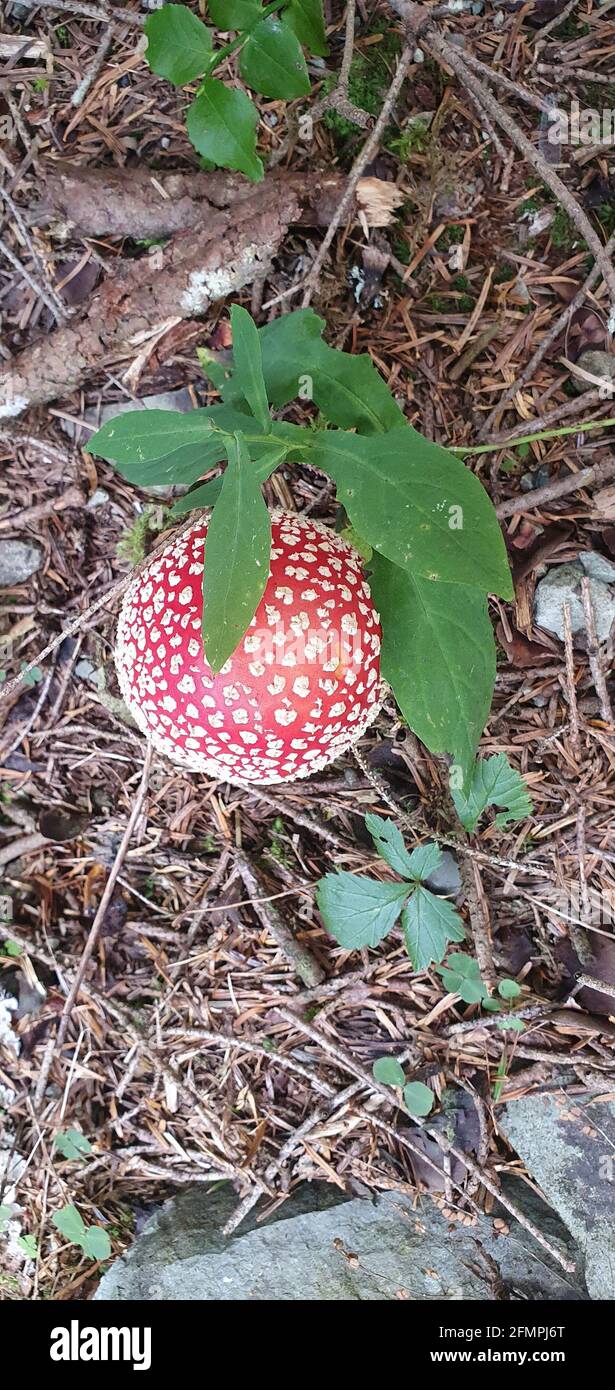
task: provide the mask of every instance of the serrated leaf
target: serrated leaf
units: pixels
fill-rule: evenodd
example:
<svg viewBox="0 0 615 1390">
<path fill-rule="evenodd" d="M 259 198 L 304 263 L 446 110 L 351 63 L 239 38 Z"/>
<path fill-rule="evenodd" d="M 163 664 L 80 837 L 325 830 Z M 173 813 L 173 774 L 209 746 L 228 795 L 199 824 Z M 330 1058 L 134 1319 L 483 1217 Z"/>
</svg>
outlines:
<svg viewBox="0 0 615 1390">
<path fill-rule="evenodd" d="M 66 1159 L 73 1160 L 89 1155 L 93 1152 L 91 1143 L 83 1134 L 73 1128 L 59 1133 L 55 1137 L 55 1147 Z"/>
<path fill-rule="evenodd" d="M 183 497 L 178 499 L 172 508 L 170 513 L 171 517 L 178 517 L 198 508 L 206 508 L 213 507 L 221 492 L 224 474 L 206 482 Z M 282 443 L 271 447 L 258 459 L 252 461 L 256 476 L 261 484 L 265 482 L 281 461 L 285 458 L 287 451 L 287 446 Z"/>
<path fill-rule="evenodd" d="M 260 342 L 256 325 L 250 314 L 241 306 L 233 304 L 231 308 L 231 323 L 234 359 L 238 378 L 245 399 L 253 415 L 259 422 L 265 432 L 270 432 L 272 423 L 268 405 L 263 375 Z"/>
<path fill-rule="evenodd" d="M 450 942 L 463 940 L 465 933 L 460 917 L 451 904 L 446 899 L 438 897 L 422 886 L 417 886 L 402 915 L 402 924 L 406 948 L 415 971 L 425 971 L 431 963 L 441 961 Z"/>
<path fill-rule="evenodd" d="M 437 969 L 447 990 L 460 996 L 465 1003 L 477 1003 L 490 999 L 489 992 L 481 976 L 477 961 L 473 958 L 460 953 L 454 953 L 449 956 L 446 966 L 438 966 Z"/>
<path fill-rule="evenodd" d="M 396 428 L 404 424 L 404 417 L 369 356 L 344 353 L 329 347 L 321 338 L 326 323 L 309 308 L 284 315 L 259 329 L 264 374 L 268 398 L 274 407 L 280 408 L 296 398 L 313 401 L 331 424 L 368 434 Z M 224 389 L 224 398 L 230 402 L 241 399 L 240 388 L 232 376 Z"/>
<path fill-rule="evenodd" d="M 86 1228 L 82 1218 L 76 1208 L 72 1205 L 67 1205 L 52 1215 L 52 1223 L 65 1238 L 71 1243 L 80 1245 L 85 1234 Z"/>
<path fill-rule="evenodd" d="M 327 875 L 320 880 L 317 891 L 317 903 L 327 929 L 337 942 L 348 950 L 368 946 L 375 947 L 386 937 L 395 924 L 408 893 L 408 884 L 382 883 L 344 871 Z"/>
<path fill-rule="evenodd" d="M 409 726 L 433 754 L 450 754 L 469 780 L 479 740 L 489 713 L 496 674 L 495 643 L 484 594 L 465 586 L 439 584 L 410 575 L 375 553 L 371 564 L 370 587 L 382 620 L 383 634 L 381 669 Z"/>
<path fill-rule="evenodd" d="M 35 1259 L 38 1252 L 37 1241 L 33 1234 L 27 1234 L 18 1238 L 18 1244 L 20 1248 L 29 1259 Z"/>
<path fill-rule="evenodd" d="M 262 494 L 261 485 L 240 434 L 228 439 L 228 463 L 219 497 L 214 507 L 207 531 L 203 580 L 203 640 L 206 657 L 212 670 L 216 674 L 235 650 L 245 633 L 263 595 L 269 575 L 271 543 L 271 519 Z"/>
<path fill-rule="evenodd" d="M 262 13 L 262 7 L 258 0 L 208 0 L 207 7 L 208 15 L 214 24 L 224 31 L 235 30 L 241 31 L 248 28 L 257 21 Z"/>
<path fill-rule="evenodd" d="M 373 1063 L 372 1072 L 375 1080 L 381 1084 L 398 1087 L 403 1086 L 405 1081 L 405 1074 L 403 1069 L 397 1059 L 390 1057 L 383 1057 L 378 1059 Z"/>
<path fill-rule="evenodd" d="M 291 0 L 284 12 L 284 19 L 293 29 L 301 43 L 313 54 L 323 57 L 328 56 L 329 51 L 326 40 L 322 0 Z"/>
<path fill-rule="evenodd" d="M 521 987 L 516 980 L 510 979 L 502 979 L 498 985 L 498 992 L 502 999 L 509 1001 L 518 999 L 522 993 Z"/>
<path fill-rule="evenodd" d="M 410 1082 L 404 1086 L 404 1101 L 409 1114 L 417 1118 L 427 1116 L 433 1108 L 435 1096 L 432 1090 L 421 1082 Z"/>
<path fill-rule="evenodd" d="M 106 1230 L 98 1226 L 87 1227 L 80 1243 L 85 1255 L 94 1260 L 99 1261 L 108 1259 L 111 1253 L 111 1245 L 109 1236 Z"/>
<path fill-rule="evenodd" d="M 243 91 L 226 86 L 221 80 L 211 77 L 205 79 L 195 100 L 188 109 L 186 121 L 189 138 L 198 152 L 215 165 L 240 171 L 253 181 L 261 181 L 264 173 L 262 162 L 256 153 L 256 128 L 258 121 L 258 112 L 253 102 Z"/>
<path fill-rule="evenodd" d="M 466 830 L 473 832 L 481 815 L 488 806 L 495 805 L 506 809 L 496 817 L 496 823 L 503 827 L 511 821 L 523 819 L 532 812 L 532 802 L 523 779 L 510 764 L 505 754 L 501 753 L 475 763 L 469 787 L 463 792 L 451 787 L 453 799 L 460 819 Z"/>
<path fill-rule="evenodd" d="M 410 855 L 410 876 L 419 882 L 428 879 L 438 868 L 442 859 L 442 852 L 434 842 L 416 847 Z"/>
<path fill-rule="evenodd" d="M 240 70 L 243 80 L 256 91 L 268 98 L 290 100 L 309 94 L 311 86 L 303 51 L 295 32 L 279 17 L 272 14 L 256 25 L 249 34 L 240 54 Z"/>
<path fill-rule="evenodd" d="M 407 424 L 402 428 L 367 438 L 338 431 L 324 431 L 315 436 L 310 455 L 313 462 L 335 480 L 338 497 L 353 525 L 375 549 L 412 576 L 448 584 L 462 584 L 510 598 L 513 593 L 504 542 L 492 503 L 477 477 L 450 453 L 422 437 Z"/>
<path fill-rule="evenodd" d="M 375 844 L 377 850 L 380 855 L 391 868 L 402 877 L 407 877 L 411 870 L 411 856 L 407 850 L 402 835 L 392 820 L 385 819 L 373 813 L 368 813 L 365 817 L 365 825 Z"/>
<path fill-rule="evenodd" d="M 148 43 L 145 56 L 150 67 L 154 72 L 179 86 L 185 85 L 206 71 L 212 54 L 212 39 L 209 30 L 185 4 L 165 4 L 146 19 L 144 30 Z"/>
</svg>

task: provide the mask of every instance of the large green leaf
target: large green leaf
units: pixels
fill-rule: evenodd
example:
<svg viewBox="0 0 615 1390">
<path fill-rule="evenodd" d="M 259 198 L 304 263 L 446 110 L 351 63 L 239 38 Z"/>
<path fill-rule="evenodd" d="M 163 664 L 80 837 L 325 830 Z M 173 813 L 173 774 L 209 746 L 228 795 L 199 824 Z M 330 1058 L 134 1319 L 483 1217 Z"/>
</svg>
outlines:
<svg viewBox="0 0 615 1390">
<path fill-rule="evenodd" d="M 438 897 L 420 885 L 412 895 L 402 915 L 402 924 L 406 947 L 415 971 L 425 971 L 431 963 L 441 961 L 450 942 L 463 940 L 465 933 L 460 917 L 448 900 Z"/>
<path fill-rule="evenodd" d="M 411 728 L 433 754 L 450 754 L 466 780 L 470 776 L 478 743 L 488 716 L 495 679 L 495 645 L 485 597 L 479 591 L 462 586 L 435 583 L 413 577 L 375 554 L 371 563 L 370 587 L 383 624 L 381 671 L 390 684 L 401 711 Z"/>
<path fill-rule="evenodd" d="M 203 580 L 203 640 L 206 657 L 213 671 L 217 673 L 234 651 L 247 629 L 263 595 L 269 575 L 271 540 L 271 519 L 261 492 L 261 485 L 241 435 L 228 438 L 228 463 L 219 497 L 214 507 L 207 531 Z"/>
<path fill-rule="evenodd" d="M 327 930 L 344 948 L 351 949 L 367 946 L 374 947 L 387 936 L 394 925 L 409 891 L 407 884 L 383 883 L 343 871 L 326 875 L 320 880 L 317 891 L 317 903 Z"/>
<path fill-rule="evenodd" d="M 326 323 L 309 308 L 284 315 L 258 330 L 261 344 L 263 368 L 268 398 L 274 407 L 280 408 L 297 397 L 314 403 L 331 424 L 369 434 L 397 428 L 404 424 L 404 417 L 369 356 L 344 353 L 329 347 L 321 338 Z M 238 403 L 241 399 L 241 389 L 237 379 L 232 375 L 223 388 L 225 400 Z"/>
<path fill-rule="evenodd" d="M 329 52 L 326 39 L 322 0 L 291 0 L 284 12 L 285 21 L 291 26 L 302 44 L 311 52 L 319 56 L 326 57 Z"/>
<path fill-rule="evenodd" d="M 460 819 L 466 830 L 473 831 L 483 811 L 491 804 L 505 809 L 496 818 L 497 824 L 503 826 L 514 820 L 520 820 L 532 813 L 532 802 L 525 783 L 519 774 L 510 764 L 505 754 L 501 753 L 486 759 L 479 760 L 474 767 L 470 784 L 465 793 L 452 787 L 452 795 Z"/>
<path fill-rule="evenodd" d="M 240 54 L 240 73 L 247 85 L 268 98 L 290 100 L 310 94 L 310 81 L 303 52 L 295 32 L 278 16 L 271 14 L 268 18 L 261 20 L 249 34 Z"/>
<path fill-rule="evenodd" d="M 379 854 L 392 869 L 402 877 L 406 878 L 411 875 L 411 856 L 407 850 L 401 833 L 392 820 L 383 818 L 373 813 L 368 813 L 365 818 L 365 825 L 374 842 Z"/>
<path fill-rule="evenodd" d="M 231 324 L 234 356 L 238 378 L 241 385 L 243 395 L 253 415 L 259 422 L 265 432 L 269 432 L 272 424 L 263 375 L 260 341 L 257 328 L 250 314 L 241 306 L 233 304 L 231 308 Z"/>
<path fill-rule="evenodd" d="M 212 41 L 210 32 L 192 11 L 184 4 L 165 4 L 146 19 L 144 30 L 148 43 L 145 57 L 153 71 L 178 86 L 188 83 L 206 71 L 212 55 Z"/>
<path fill-rule="evenodd" d="M 201 85 L 198 95 L 188 110 L 186 120 L 189 137 L 197 151 L 216 165 L 240 171 L 255 182 L 263 178 L 263 165 L 256 153 L 256 128 L 259 115 L 254 104 L 244 92 L 228 86 L 218 78 L 208 77 Z"/>
<path fill-rule="evenodd" d="M 171 510 L 171 516 L 176 517 L 183 515 L 197 508 L 206 508 L 213 507 L 222 489 L 224 474 L 206 482 L 183 497 L 179 498 Z M 264 483 L 270 475 L 286 455 L 287 450 L 284 444 L 272 447 L 251 463 L 260 484 Z M 261 446 L 252 445 L 252 451 Z M 221 442 L 220 446 L 221 452 L 224 447 Z"/>
<path fill-rule="evenodd" d="M 260 0 L 208 0 L 207 7 L 208 15 L 214 24 L 224 31 L 233 30 L 245 30 L 258 21 L 262 11 Z"/>
<path fill-rule="evenodd" d="M 101 427 L 88 441 L 87 451 L 114 462 L 118 465 L 146 463 L 168 454 L 186 444 L 202 443 L 212 434 L 212 417 L 210 411 L 199 409 L 185 413 L 169 410 L 147 409 L 136 409 L 114 417 Z"/>
<path fill-rule="evenodd" d="M 352 524 L 369 544 L 408 573 L 445 584 L 466 584 L 510 598 L 513 594 L 504 541 L 491 501 L 476 476 L 443 448 L 428 441 L 409 426 L 369 438 L 328 430 L 314 436 L 310 460 L 335 480 L 338 499 L 345 507 Z"/>
</svg>

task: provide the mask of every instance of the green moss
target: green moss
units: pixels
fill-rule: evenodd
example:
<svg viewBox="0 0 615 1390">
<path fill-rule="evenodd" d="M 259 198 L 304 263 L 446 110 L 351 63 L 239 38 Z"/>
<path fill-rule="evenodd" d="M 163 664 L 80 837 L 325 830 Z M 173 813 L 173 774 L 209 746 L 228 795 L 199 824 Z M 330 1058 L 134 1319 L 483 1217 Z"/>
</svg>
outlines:
<svg viewBox="0 0 615 1390">
<path fill-rule="evenodd" d="M 374 29 L 370 32 L 383 32 L 382 41 L 355 53 L 351 66 L 348 88 L 348 94 L 351 101 L 374 117 L 378 116 L 391 81 L 395 60 L 400 51 L 400 42 L 396 35 L 387 31 Z M 327 111 L 323 117 L 324 123 L 337 137 L 345 141 L 359 133 L 357 126 L 335 111 Z M 324 83 L 324 91 L 329 92 L 336 86 L 337 78 L 334 74 Z"/>
<path fill-rule="evenodd" d="M 465 231 L 463 227 L 455 225 L 448 225 L 438 240 L 437 246 L 439 250 L 443 250 L 450 249 L 453 245 L 462 243 L 464 239 Z"/>
<path fill-rule="evenodd" d="M 574 226 L 567 212 L 562 208 L 558 208 L 549 229 L 552 243 L 554 247 L 564 250 L 571 250 L 575 244 L 577 236 Z"/>
<path fill-rule="evenodd" d="M 424 121 L 417 117 L 412 118 L 400 134 L 388 139 L 387 148 L 403 163 L 407 162 L 413 153 L 423 153 L 429 144 L 430 136 L 429 125 Z"/>
<path fill-rule="evenodd" d="M 151 504 L 146 506 L 134 522 L 124 533 L 118 542 L 116 549 L 118 558 L 129 562 L 135 565 L 141 562 L 146 556 L 151 538 L 162 530 L 166 522 L 166 508 L 156 504 Z"/>
<path fill-rule="evenodd" d="M 507 283 L 515 279 L 517 275 L 516 269 L 511 265 L 505 265 L 497 269 L 495 273 L 493 280 L 494 285 L 498 284 Z"/>
</svg>

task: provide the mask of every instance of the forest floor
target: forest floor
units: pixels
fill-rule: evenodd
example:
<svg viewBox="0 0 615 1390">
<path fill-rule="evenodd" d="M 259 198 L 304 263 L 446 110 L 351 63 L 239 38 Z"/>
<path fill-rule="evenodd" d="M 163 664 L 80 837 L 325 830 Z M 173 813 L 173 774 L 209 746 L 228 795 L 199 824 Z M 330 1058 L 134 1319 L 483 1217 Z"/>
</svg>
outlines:
<svg viewBox="0 0 615 1390">
<path fill-rule="evenodd" d="M 359 750 L 312 779 L 255 793 L 186 774 L 156 757 L 143 784 L 144 740 L 119 714 L 112 656 L 117 603 L 86 614 L 165 527 L 165 498 L 146 496 L 82 450 L 101 405 L 187 387 L 198 405 L 217 399 L 199 368 L 194 346 L 228 347 L 229 304 L 225 301 L 145 354 L 126 384 L 126 361 L 95 369 L 80 389 L 0 424 L 0 551 L 13 538 L 41 547 L 38 571 L 0 592 L 3 679 L 34 660 L 35 672 L 3 703 L 0 736 L 0 890 L 13 915 L 1 925 L 0 994 L 19 1000 L 0 1039 L 0 1109 L 5 1191 L 15 1188 L 23 1234 L 35 1237 L 38 1253 L 15 1247 L 0 1272 L 2 1297 L 88 1298 L 101 1271 L 50 1224 L 54 1211 L 74 1203 L 86 1223 L 105 1226 L 118 1254 L 152 1203 L 186 1181 L 232 1178 L 239 1200 L 262 1196 L 265 1215 L 301 1179 L 322 1178 L 349 1192 L 429 1191 L 454 1221 L 471 1221 L 474 1202 L 490 1211 L 502 1172 L 523 1169 L 498 1132 L 499 1105 L 526 1091 L 553 1087 L 591 1119 L 591 1095 L 613 1091 L 615 840 L 612 821 L 615 741 L 608 687 L 612 647 L 593 648 L 582 629 L 566 644 L 534 622 L 534 588 L 544 573 L 588 550 L 615 560 L 615 490 L 591 485 L 543 496 L 552 483 L 612 459 L 609 428 L 569 433 L 469 459 L 501 514 L 515 578 L 516 603 L 491 602 L 498 643 L 498 685 L 480 753 L 504 752 L 526 780 L 534 812 L 506 831 L 487 818 L 456 856 L 463 869 L 458 895 L 471 943 L 524 988 L 517 1011 L 527 1026 L 512 1037 L 445 989 L 437 972 L 414 974 L 399 935 L 369 953 L 345 952 L 325 933 L 314 902 L 318 878 L 332 867 L 386 875 L 363 824 L 366 811 L 395 816 L 411 845 L 436 834 L 458 838 L 449 818 L 445 767 L 419 744 L 388 700 Z M 372 231 L 354 217 L 339 228 L 312 298 L 332 345 L 371 354 L 412 424 L 442 444 L 478 444 L 491 411 L 487 440 L 611 418 L 613 401 L 575 365 L 587 350 L 610 355 L 609 290 L 599 275 L 562 327 L 559 320 L 594 264 L 576 221 L 501 130 L 499 137 L 452 72 L 425 55 L 412 64 L 370 174 L 397 185 L 401 201 L 388 226 Z M 152 74 L 142 56 L 143 7 L 59 2 L 4 5 L 0 41 L 0 184 L 22 214 L 22 225 L 0 205 L 0 355 L 5 361 L 54 327 L 62 308 L 77 321 L 117 256 L 156 259 L 148 239 L 84 237 L 37 211 L 54 161 L 116 169 L 193 170 L 197 159 L 184 131 L 185 93 Z M 488 2 L 438 21 L 493 71 L 497 98 L 552 168 L 544 114 L 567 93 L 584 108 L 613 108 L 614 3 L 559 6 L 549 1 L 495 8 Z M 283 169 L 348 173 L 366 135 L 333 110 L 317 123 L 310 144 L 295 138 L 283 104 L 261 100 L 260 148 Z M 444 1104 L 462 1091 L 447 1132 L 473 1168 L 450 1171 L 433 1142 L 372 1084 L 374 1058 L 405 1055 L 409 1075 L 430 1083 Z M 387 4 L 358 2 L 350 96 L 374 116 L 383 104 L 403 42 L 402 24 Z M 581 143 L 557 150 L 557 170 L 603 245 L 615 227 L 612 148 Z M 259 284 L 240 296 L 260 323 L 301 301 L 285 294 L 306 277 L 323 230 L 294 226 Z M 283 468 L 267 483 L 268 500 L 335 522 L 333 490 L 307 470 Z M 61 1050 L 53 1049 L 59 1020 L 136 799 L 139 812 Z M 306 993 L 267 927 L 275 909 L 310 948 L 325 980 Z M 332 56 L 310 65 L 315 87 L 340 68 L 345 6 L 332 2 L 326 8 Z M 67 1160 L 53 1142 L 67 1128 L 85 1135 L 92 1151 Z M 38 667 L 37 655 L 80 615 L 83 620 Z M 528 378 L 518 381 L 541 344 L 544 352 Z M 601 987 L 578 988 L 579 970 Z"/>
</svg>

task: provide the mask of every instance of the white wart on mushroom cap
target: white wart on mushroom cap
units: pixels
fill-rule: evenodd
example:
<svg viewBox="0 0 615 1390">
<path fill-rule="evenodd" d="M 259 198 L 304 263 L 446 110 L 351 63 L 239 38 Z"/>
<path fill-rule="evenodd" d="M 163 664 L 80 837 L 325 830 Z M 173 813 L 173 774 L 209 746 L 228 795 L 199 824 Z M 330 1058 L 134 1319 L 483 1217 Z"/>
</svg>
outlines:
<svg viewBox="0 0 615 1390">
<path fill-rule="evenodd" d="M 216 677 L 207 662 L 202 643 L 202 579 L 208 520 L 201 518 L 145 566 L 125 593 L 117 630 L 116 665 L 122 694 L 139 727 L 158 750 L 187 769 L 230 782 L 275 783 L 306 776 L 327 766 L 357 741 L 378 712 L 384 695 L 379 666 L 381 630 L 358 552 L 324 525 L 288 512 L 273 512 L 271 566 L 265 593 L 244 639 Z"/>
</svg>

